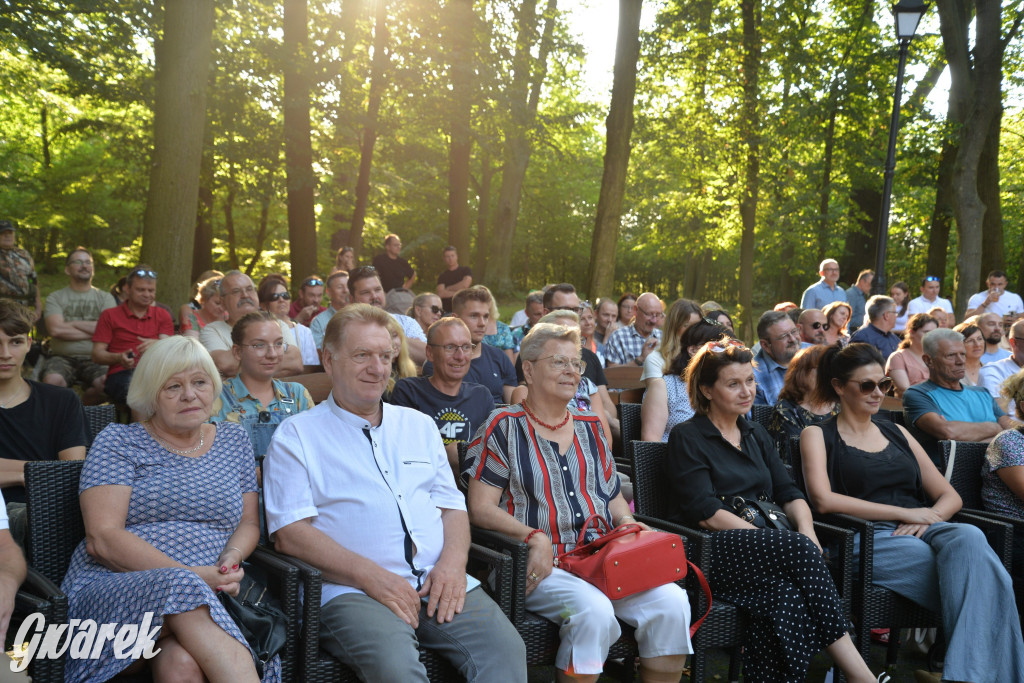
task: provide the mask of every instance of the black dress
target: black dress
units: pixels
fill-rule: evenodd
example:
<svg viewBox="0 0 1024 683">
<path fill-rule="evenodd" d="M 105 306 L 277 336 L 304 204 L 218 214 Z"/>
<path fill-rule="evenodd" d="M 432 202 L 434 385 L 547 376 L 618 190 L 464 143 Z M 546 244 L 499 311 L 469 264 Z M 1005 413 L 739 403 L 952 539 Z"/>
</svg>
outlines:
<svg viewBox="0 0 1024 683">
<path fill-rule="evenodd" d="M 711 566 L 707 576 L 714 596 L 746 609 L 751 616 L 744 651 L 745 679 L 762 683 L 795 683 L 805 681 L 811 657 L 846 634 L 847 622 L 837 590 L 816 544 L 796 531 L 742 530 L 715 531 L 711 536 Z M 772 439 L 761 425 L 739 418 L 742 451 L 726 441 L 707 417 L 699 415 L 674 427 L 669 437 L 668 475 L 679 506 L 674 520 L 693 528 L 722 509 L 732 511 L 718 496 L 756 497 L 764 493 L 780 504 L 804 498 L 780 461 Z"/>
</svg>

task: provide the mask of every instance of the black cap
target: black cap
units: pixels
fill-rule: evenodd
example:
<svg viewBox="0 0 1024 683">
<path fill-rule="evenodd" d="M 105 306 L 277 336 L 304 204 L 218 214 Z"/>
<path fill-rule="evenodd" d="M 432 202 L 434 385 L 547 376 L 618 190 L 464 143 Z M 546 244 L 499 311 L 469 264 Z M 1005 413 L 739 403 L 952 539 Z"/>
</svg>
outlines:
<svg viewBox="0 0 1024 683">
<path fill-rule="evenodd" d="M 12 222 L 8 220 L 0 220 L 0 232 L 3 232 L 9 230 L 13 231 L 15 228 Z"/>
</svg>

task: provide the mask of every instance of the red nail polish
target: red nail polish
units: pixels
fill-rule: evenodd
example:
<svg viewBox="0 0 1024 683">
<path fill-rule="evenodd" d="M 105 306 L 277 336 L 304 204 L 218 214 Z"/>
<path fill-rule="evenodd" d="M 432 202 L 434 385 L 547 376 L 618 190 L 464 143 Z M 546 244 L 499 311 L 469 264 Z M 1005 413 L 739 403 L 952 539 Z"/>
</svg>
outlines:
<svg viewBox="0 0 1024 683">
<path fill-rule="evenodd" d="M 233 566 L 233 570 L 236 570 L 240 567 L 238 566 L 240 565 L 236 564 L 234 565 Z"/>
<path fill-rule="evenodd" d="M 218 588 L 215 588 L 216 593 L 217 592 L 221 592 L 221 588 L 220 587 L 216 587 Z"/>
</svg>

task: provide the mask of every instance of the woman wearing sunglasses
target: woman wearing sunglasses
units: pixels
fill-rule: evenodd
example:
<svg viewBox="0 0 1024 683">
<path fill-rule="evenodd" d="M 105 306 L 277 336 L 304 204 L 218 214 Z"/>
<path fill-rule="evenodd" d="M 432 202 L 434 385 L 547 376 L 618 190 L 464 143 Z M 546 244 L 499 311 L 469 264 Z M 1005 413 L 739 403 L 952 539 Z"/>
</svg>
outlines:
<svg viewBox="0 0 1024 683">
<path fill-rule="evenodd" d="M 744 676 L 751 681 L 804 681 L 811 658 L 824 648 L 852 683 L 872 683 L 876 681 L 846 631 L 847 622 L 840 597 L 824 561 L 807 503 L 780 460 L 773 441 L 763 426 L 746 420 L 756 393 L 751 351 L 740 342 L 724 337 L 701 346 L 687 366 L 686 381 L 695 416 L 674 428 L 669 436 L 666 472 L 679 507 L 673 521 L 711 531 L 711 567 L 703 567 L 714 595 L 745 609 L 751 618 L 744 645 Z M 795 530 L 759 528 L 734 512 L 733 500 L 738 497 L 746 500 L 769 499 L 781 506 Z M 888 680 L 884 673 L 877 680 Z"/>
<path fill-rule="evenodd" d="M 895 386 L 895 395 L 901 398 L 909 387 L 927 381 L 930 375 L 928 367 L 923 359 L 924 353 L 923 339 L 925 334 L 939 327 L 938 321 L 932 315 L 920 313 L 910 317 L 906 326 L 905 336 L 897 351 L 891 354 L 886 363 L 886 374 L 891 377 Z"/>
<path fill-rule="evenodd" d="M 425 335 L 432 323 L 438 320 L 443 314 L 440 297 L 433 293 L 424 293 L 415 297 L 411 309 L 408 313 L 420 326 L 423 330 Z"/>
<path fill-rule="evenodd" d="M 260 308 L 271 313 L 279 320 L 290 328 L 295 336 L 300 350 L 303 365 L 306 372 L 312 372 L 318 370 L 320 363 L 319 355 L 312 332 L 308 326 L 293 320 L 288 316 L 291 304 L 291 296 L 288 290 L 288 283 L 283 275 L 275 273 L 266 276 L 260 282 L 257 292 Z"/>
<path fill-rule="evenodd" d="M 819 364 L 817 388 L 821 400 L 839 400 L 842 409 L 836 418 L 804 430 L 800 442 L 803 471 L 811 503 L 818 512 L 848 514 L 874 521 L 874 582 L 941 614 L 948 645 L 941 681 L 1024 681 L 1024 646 L 1010 578 L 978 527 L 947 522 L 962 506 L 960 498 L 905 427 L 874 419 L 890 381 L 884 373 L 882 356 L 872 345 L 856 343 L 845 348 L 829 347 Z"/>
</svg>

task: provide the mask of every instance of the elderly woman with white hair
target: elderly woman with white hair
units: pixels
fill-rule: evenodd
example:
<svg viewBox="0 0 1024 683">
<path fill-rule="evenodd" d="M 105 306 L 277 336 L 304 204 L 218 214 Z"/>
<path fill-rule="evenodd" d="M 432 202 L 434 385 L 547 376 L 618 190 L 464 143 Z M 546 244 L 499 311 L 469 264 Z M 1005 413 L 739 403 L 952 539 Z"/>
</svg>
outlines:
<svg viewBox="0 0 1024 683">
<path fill-rule="evenodd" d="M 557 680 L 597 681 L 611 645 L 620 635 L 617 618 L 635 626 L 640 655 L 640 678 L 646 683 L 679 681 L 686 655 L 692 651 L 689 635 L 689 602 L 684 591 L 672 583 L 612 601 L 590 583 L 552 565 L 555 557 L 574 548 L 587 517 L 597 513 L 611 526 L 634 521 L 622 495 L 611 452 L 595 416 L 566 406 L 577 392 L 582 370 L 579 330 L 567 326 L 538 322 L 522 340 L 521 355 L 529 395 L 520 404 L 494 411 L 470 444 L 462 475 L 468 482 L 468 509 L 472 523 L 524 540 L 529 549 L 526 607 L 560 625 L 561 642 L 556 658 Z"/>
<path fill-rule="evenodd" d="M 140 624 L 148 613 L 159 630 L 158 654 L 146 662 L 116 656 L 113 642 L 107 642 L 96 658 L 67 658 L 67 681 L 106 680 L 131 667 L 150 666 L 154 680 L 184 680 L 226 682 L 259 681 L 253 658 L 239 630 L 218 599 L 217 592 L 237 593 L 244 574 L 240 564 L 254 550 L 259 536 L 255 465 L 251 443 L 240 425 L 229 423 L 209 424 L 213 404 L 221 389 L 221 379 L 209 354 L 196 338 L 177 336 L 156 341 L 138 363 L 128 391 L 128 404 L 144 421 L 127 425 L 111 424 L 97 436 L 82 471 L 79 496 L 87 536 L 74 553 L 62 587 L 69 598 L 69 612 L 72 619 L 93 619 L 99 623 Z M 280 662 L 276 657 L 267 665 L 264 680 L 280 680 Z"/>
</svg>

